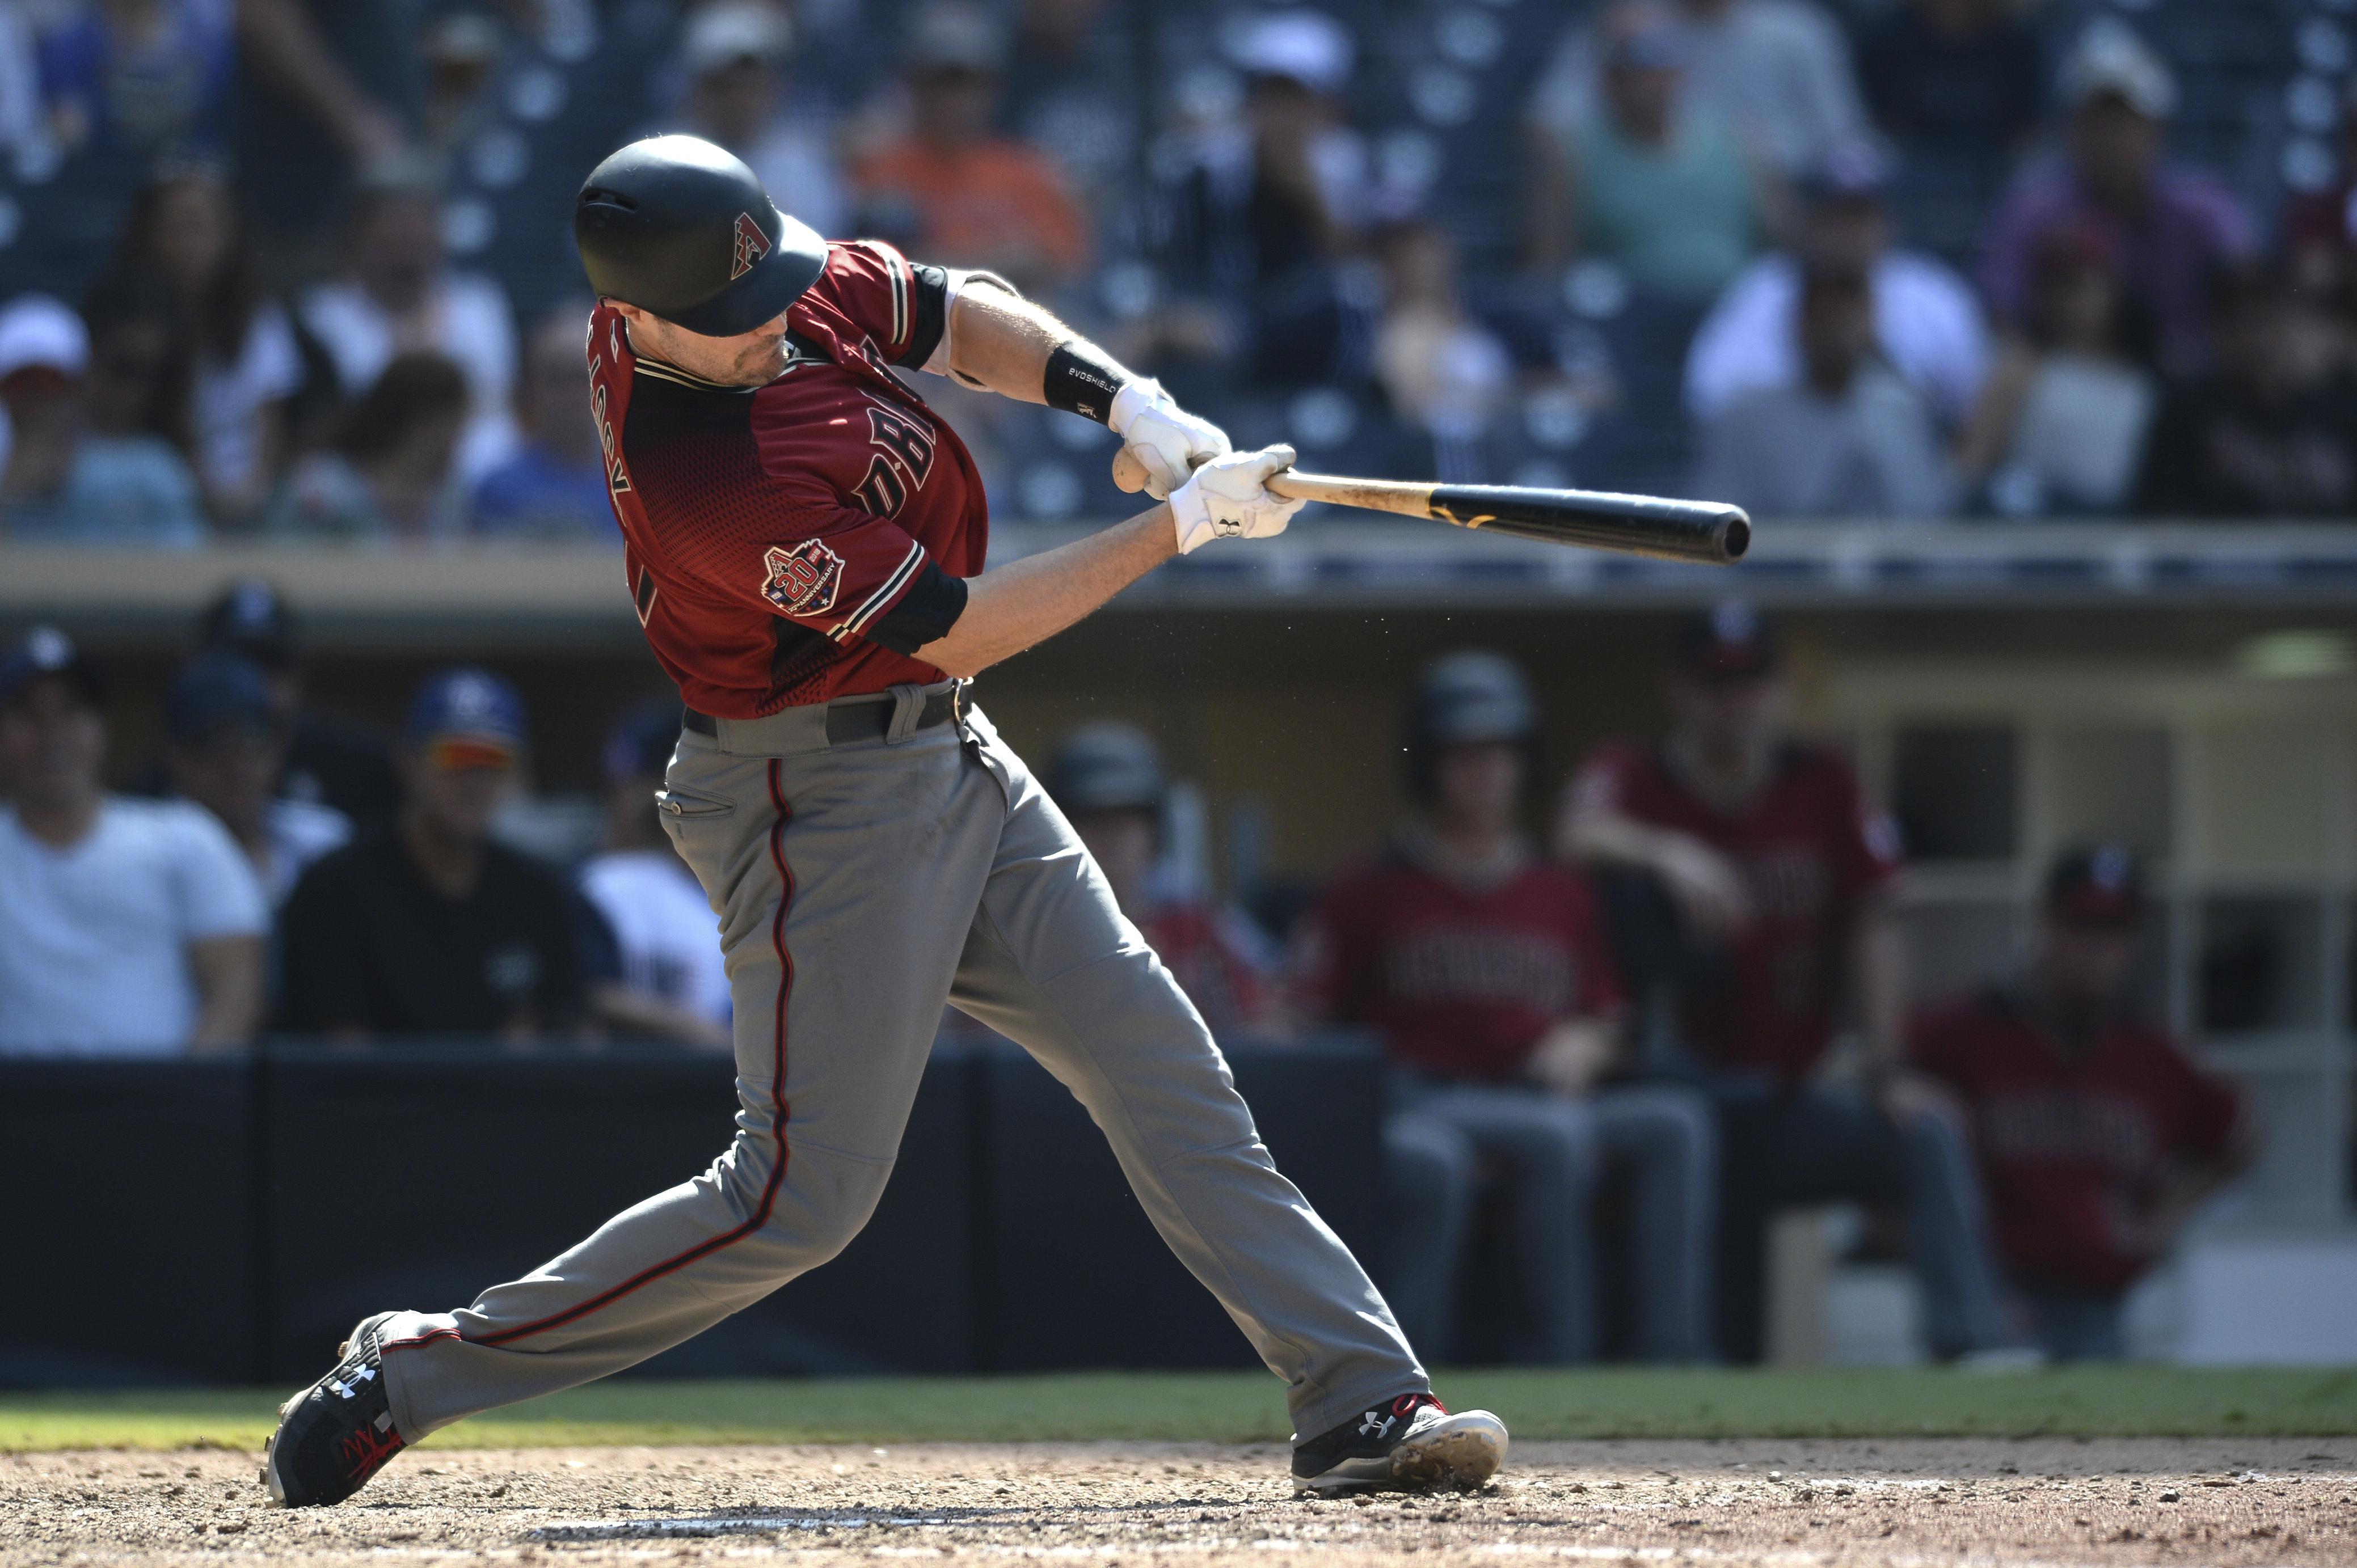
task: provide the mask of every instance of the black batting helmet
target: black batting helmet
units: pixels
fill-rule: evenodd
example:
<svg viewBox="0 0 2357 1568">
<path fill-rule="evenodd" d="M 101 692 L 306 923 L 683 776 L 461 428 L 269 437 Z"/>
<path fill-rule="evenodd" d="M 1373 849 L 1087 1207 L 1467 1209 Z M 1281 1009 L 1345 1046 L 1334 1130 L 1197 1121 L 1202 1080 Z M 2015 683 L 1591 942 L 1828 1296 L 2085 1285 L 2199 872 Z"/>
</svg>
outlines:
<svg viewBox="0 0 2357 1568">
<path fill-rule="evenodd" d="M 1145 732 L 1125 723 L 1104 721 L 1083 725 L 1071 732 L 1060 745 L 1048 768 L 1048 792 L 1069 818 L 1103 811 L 1133 810 L 1160 811 L 1168 788 L 1157 747 Z"/>
<path fill-rule="evenodd" d="M 816 279 L 825 265 L 825 242 L 806 225 L 779 211 L 752 171 L 739 159 L 708 140 L 675 134 L 639 140 L 610 155 L 593 170 L 576 199 L 575 239 L 590 283 L 597 294 L 634 305 L 699 336 L 730 337 L 753 330 L 780 315 Z"/>
<path fill-rule="evenodd" d="M 1538 713 L 1523 672 L 1512 660 L 1494 652 L 1469 650 L 1446 655 L 1423 670 L 1410 697 L 1405 725 L 1405 757 L 1409 787 L 1417 799 L 1429 799 L 1435 785 L 1435 762 L 1439 752 L 1451 746 L 1501 741 L 1514 743 L 1523 748 L 1529 785 L 1537 779 Z"/>
</svg>

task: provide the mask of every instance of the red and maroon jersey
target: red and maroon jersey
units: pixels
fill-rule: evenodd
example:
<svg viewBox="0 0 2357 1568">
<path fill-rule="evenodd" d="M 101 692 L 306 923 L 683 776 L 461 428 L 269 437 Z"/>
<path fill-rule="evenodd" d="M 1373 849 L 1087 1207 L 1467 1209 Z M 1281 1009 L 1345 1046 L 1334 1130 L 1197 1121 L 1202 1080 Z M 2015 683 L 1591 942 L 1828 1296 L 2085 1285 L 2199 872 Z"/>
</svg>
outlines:
<svg viewBox="0 0 2357 1568">
<path fill-rule="evenodd" d="M 1245 1034 L 1267 1027 L 1272 1022 L 1270 992 L 1261 968 L 1215 912 L 1191 901 L 1159 904 L 1138 922 L 1142 934 L 1217 1037 Z"/>
<path fill-rule="evenodd" d="M 1503 1082 L 1526 1077 L 1528 1057 L 1550 1026 L 1567 1018 L 1613 1015 L 1623 998 L 1587 881 L 1573 868 L 1534 860 L 1491 886 L 1469 888 L 1429 870 L 1404 847 L 1393 847 L 1344 872 L 1326 887 L 1297 937 L 1294 969 L 1307 1011 L 1331 1021 L 1367 1024 L 1380 1033 L 1394 1063 L 1449 1078 Z"/>
<path fill-rule="evenodd" d="M 1687 1000 L 1682 1023 L 1688 1041 L 1710 1064 L 1731 1071 L 1762 1073 L 1789 1085 L 1807 1077 L 1828 1046 L 1846 958 L 1846 940 L 1862 902 L 1894 881 L 1900 861 L 1896 827 L 1867 803 L 1854 770 L 1838 754 L 1819 746 L 1788 745 L 1779 751 L 1770 780 L 1741 807 L 1725 811 L 1687 789 L 1659 747 L 1613 746 L 1601 751 L 1570 785 L 1576 809 L 1607 811 L 1697 837 L 1735 862 L 1745 876 L 1754 907 L 1754 922 L 1727 955 L 1716 984 Z"/>
<path fill-rule="evenodd" d="M 592 314 L 587 344 L 593 398 L 615 510 L 625 538 L 628 581 L 650 644 L 691 707 L 717 716 L 745 719 L 838 696 L 942 680 L 942 671 L 909 655 L 947 630 L 964 604 L 963 579 L 982 571 L 986 545 L 986 504 L 982 481 L 961 439 L 887 368 L 924 363 L 945 329 L 946 274 L 911 264 L 886 244 L 831 243 L 825 269 L 787 314 L 792 357 L 780 377 L 758 390 L 721 387 L 633 352 L 623 318 L 602 305 Z"/>
<path fill-rule="evenodd" d="M 2198 1068 L 2158 1027 L 2131 1015 L 2108 1019 L 2084 1054 L 2066 1052 L 2015 994 L 1991 988 L 1921 1013 L 1911 1028 L 1910 1046 L 1917 1065 L 1953 1088 L 1967 1110 L 1998 1251 L 2016 1280 L 2107 1294 L 2125 1290 L 2153 1261 L 2133 1240 L 2132 1223 L 2149 1213 L 2171 1162 L 2216 1158 L 2227 1152 L 2241 1109 L 2241 1099 L 2230 1086 Z"/>
</svg>

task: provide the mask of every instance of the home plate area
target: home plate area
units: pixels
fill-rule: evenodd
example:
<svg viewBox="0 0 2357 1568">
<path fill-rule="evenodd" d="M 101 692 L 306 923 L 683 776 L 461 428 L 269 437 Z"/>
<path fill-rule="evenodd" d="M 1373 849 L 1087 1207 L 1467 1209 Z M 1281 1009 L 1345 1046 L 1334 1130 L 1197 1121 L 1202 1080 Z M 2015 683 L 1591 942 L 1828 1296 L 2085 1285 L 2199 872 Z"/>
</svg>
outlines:
<svg viewBox="0 0 2357 1568">
<path fill-rule="evenodd" d="M 401 1558 L 607 1562 L 708 1557 L 1076 1559 L 1096 1563 L 1266 1562 L 1271 1552 L 1358 1564 L 1551 1558 L 1612 1563 L 1832 1564 L 2349 1564 L 2357 1562 L 2357 1441 L 2343 1439 L 1726 1440 L 1554 1443 L 1520 1444 L 1498 1482 L 1477 1493 L 1297 1499 L 1275 1445 L 1084 1444 L 413 1451 L 342 1508 L 273 1509 L 253 1484 L 254 1456 L 223 1452 L 51 1452 L 0 1455 L 0 1565 L 279 1558 L 327 1563 Z"/>
</svg>

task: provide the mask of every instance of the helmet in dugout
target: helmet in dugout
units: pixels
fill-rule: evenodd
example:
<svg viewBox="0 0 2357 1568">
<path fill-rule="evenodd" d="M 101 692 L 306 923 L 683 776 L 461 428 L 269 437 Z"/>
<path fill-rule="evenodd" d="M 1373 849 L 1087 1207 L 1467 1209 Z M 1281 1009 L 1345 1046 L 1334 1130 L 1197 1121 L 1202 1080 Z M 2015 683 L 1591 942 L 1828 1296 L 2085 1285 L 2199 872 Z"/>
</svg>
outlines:
<svg viewBox="0 0 2357 1568">
<path fill-rule="evenodd" d="M 637 140 L 609 156 L 593 170 L 576 198 L 574 223 L 576 246 L 595 293 L 638 306 L 692 333 L 722 338 L 751 331 L 781 314 L 820 274 L 826 263 L 825 242 L 806 225 L 778 210 L 752 170 L 724 148 L 699 137 L 675 134 Z"/>
<path fill-rule="evenodd" d="M 1068 734 L 1054 754 L 1046 774 L 1049 793 L 1068 818 L 1099 811 L 1136 810 L 1158 812 L 1164 806 L 1168 786 L 1157 747 L 1146 733 L 1126 723 L 1107 721 L 1087 724 Z"/>
<path fill-rule="evenodd" d="M 1404 736 L 1408 784 L 1415 798 L 1429 800 L 1434 790 L 1437 756 L 1448 747 L 1493 742 L 1513 743 L 1524 752 L 1527 787 L 1534 787 L 1537 779 L 1538 711 L 1521 667 L 1504 656 L 1489 651 L 1469 650 L 1446 655 L 1421 671 L 1409 700 Z"/>
</svg>

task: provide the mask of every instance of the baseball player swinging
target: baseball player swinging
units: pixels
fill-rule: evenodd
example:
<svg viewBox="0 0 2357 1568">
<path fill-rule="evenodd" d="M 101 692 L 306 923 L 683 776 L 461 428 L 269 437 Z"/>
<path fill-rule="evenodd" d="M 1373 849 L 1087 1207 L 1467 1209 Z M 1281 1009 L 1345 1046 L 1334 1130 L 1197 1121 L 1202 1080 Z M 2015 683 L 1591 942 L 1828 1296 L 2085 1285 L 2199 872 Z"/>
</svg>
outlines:
<svg viewBox="0 0 2357 1568">
<path fill-rule="evenodd" d="M 992 276 L 912 263 L 881 242 L 831 243 L 776 209 L 747 166 L 709 142 L 671 135 L 630 145 L 597 166 L 577 197 L 575 236 L 598 301 L 587 328 L 593 401 L 636 614 L 688 707 L 658 805 L 716 913 L 734 995 L 738 1104 L 735 1141 L 706 1172 L 616 1217 L 572 1250 L 455 1312 L 382 1311 L 359 1323 L 331 1372 L 285 1406 L 263 1473 L 274 1498 L 293 1507 L 341 1501 L 404 1446 L 467 1415 L 602 1378 L 677 1344 L 835 1255 L 864 1225 L 882 1193 L 945 1002 L 1023 1045 L 1085 1104 L 1158 1231 L 1288 1386 L 1299 1489 L 1480 1484 L 1501 1463 L 1508 1434 L 1490 1412 L 1449 1413 L 1360 1264 L 1274 1165 L 1201 1019 L 1127 920 L 1074 832 L 962 689 L 966 678 L 1074 623 L 1161 563 L 1217 539 L 1277 535 L 1300 506 L 1263 488 L 1295 455 L 1282 446 L 1247 453 Z M 986 497 L 963 444 L 890 369 L 922 370 L 1109 424 L 1158 504 L 1092 537 L 985 572 Z"/>
</svg>

